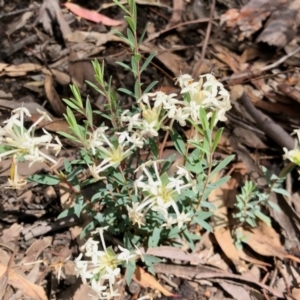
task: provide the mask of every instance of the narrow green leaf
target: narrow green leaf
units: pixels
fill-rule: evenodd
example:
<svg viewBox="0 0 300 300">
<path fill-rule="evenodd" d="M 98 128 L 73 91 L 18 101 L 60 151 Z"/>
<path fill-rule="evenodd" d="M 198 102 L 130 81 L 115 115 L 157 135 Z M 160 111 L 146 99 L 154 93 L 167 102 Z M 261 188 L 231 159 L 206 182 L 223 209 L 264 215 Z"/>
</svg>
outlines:
<svg viewBox="0 0 300 300">
<path fill-rule="evenodd" d="M 271 226 L 271 220 L 268 216 L 264 215 L 261 211 L 257 210 L 256 212 L 255 210 L 255 216 L 258 218 L 262 221 L 269 226 Z"/>
<path fill-rule="evenodd" d="M 215 125 L 217 116 L 217 112 L 215 111 L 214 111 L 210 119 L 210 129 L 212 132 Z"/>
<path fill-rule="evenodd" d="M 117 62 L 115 63 L 121 66 L 125 69 L 131 71 L 132 71 L 131 67 L 130 66 L 125 64 L 126 63 L 119 62 Z"/>
<path fill-rule="evenodd" d="M 148 22 L 145 27 L 142 33 L 140 39 L 139 37 L 138 45 L 141 45 L 144 39 L 144 37 L 147 31 L 148 27 L 150 23 Z"/>
<path fill-rule="evenodd" d="M 150 137 L 149 139 L 149 143 L 152 154 L 156 157 L 154 158 L 158 158 L 159 151 L 158 146 L 158 145 L 155 139 Z"/>
<path fill-rule="evenodd" d="M 98 87 L 96 85 L 89 81 L 86 81 L 87 84 L 95 90 L 102 95 L 106 97 L 105 93 Z"/>
<path fill-rule="evenodd" d="M 281 188 L 277 188 L 273 187 L 272 190 L 273 192 L 286 196 L 286 197 L 290 197 L 290 194 L 285 189 Z"/>
<path fill-rule="evenodd" d="M 212 150 L 214 153 L 218 145 L 221 138 L 223 132 L 223 128 L 219 128 L 215 136 L 215 138 L 213 142 Z"/>
<path fill-rule="evenodd" d="M 87 118 L 88 122 L 91 127 L 93 126 L 93 113 L 90 101 L 88 100 L 90 99 L 87 99 L 86 104 L 86 110 Z"/>
<path fill-rule="evenodd" d="M 204 108 L 201 107 L 199 112 L 201 123 L 202 126 L 204 130 L 208 130 L 209 129 L 209 125 L 207 117 L 207 114 Z"/>
<path fill-rule="evenodd" d="M 153 83 L 152 81 L 150 85 L 149 83 L 149 86 L 145 89 L 143 93 L 145 94 L 149 92 L 150 92 L 150 90 L 159 82 L 157 81 L 153 81 Z"/>
<path fill-rule="evenodd" d="M 58 176 L 54 175 L 40 174 L 35 174 L 28 177 L 27 178 L 28 181 L 48 185 L 50 186 L 59 184 L 61 181 L 61 180 Z"/>
<path fill-rule="evenodd" d="M 58 134 L 63 135 L 61 136 L 65 136 L 64 137 L 76 142 L 80 142 L 77 138 L 65 132 L 63 132 L 59 131 Z"/>
<path fill-rule="evenodd" d="M 74 207 L 70 207 L 72 208 L 69 208 L 60 213 L 58 217 L 56 218 L 59 219 L 75 214 L 73 213 L 75 213 L 74 211 Z"/>
<path fill-rule="evenodd" d="M 138 69 L 137 68 L 137 63 L 134 57 L 131 57 L 131 69 L 135 77 L 137 76 Z"/>
<path fill-rule="evenodd" d="M 216 174 L 218 172 L 223 169 L 234 159 L 235 155 L 232 155 L 227 157 L 219 163 L 218 164 L 209 175 L 209 176 L 211 180 Z"/>
<path fill-rule="evenodd" d="M 181 136 L 175 131 L 171 132 L 170 131 L 170 135 L 176 149 L 179 153 L 185 156 L 186 152 L 185 144 Z"/>
<path fill-rule="evenodd" d="M 155 53 L 151 53 L 146 60 L 142 66 L 140 70 L 140 73 L 142 73 L 148 66 L 155 56 L 156 56 L 157 52 L 153 52 Z"/>
<path fill-rule="evenodd" d="M 118 91 L 122 92 L 128 95 L 134 97 L 132 98 L 136 98 L 135 94 L 132 93 L 132 92 L 127 89 L 123 88 L 119 88 Z"/>
<path fill-rule="evenodd" d="M 76 100 L 76 104 L 82 109 L 83 109 L 83 102 L 82 100 L 80 91 L 78 87 L 74 84 L 72 85 L 70 85 L 71 90 Z"/>
<path fill-rule="evenodd" d="M 127 39 L 132 50 L 136 49 L 135 48 L 135 38 L 132 32 L 128 27 L 127 29 L 127 35 L 128 39 Z"/>
<path fill-rule="evenodd" d="M 119 1 L 117 0 L 113 0 L 113 2 L 123 10 L 126 14 L 130 15 L 129 9 L 128 11 L 123 4 Z"/>
<path fill-rule="evenodd" d="M 134 273 L 136 268 L 136 264 L 135 261 L 131 260 L 130 260 L 126 266 L 127 267 L 126 270 L 125 274 L 126 278 L 126 282 L 128 286 L 130 285 L 132 278 L 132 277 Z"/>
<path fill-rule="evenodd" d="M 133 32 L 137 31 L 136 30 L 136 27 L 134 21 L 135 20 L 131 20 L 133 19 L 128 16 L 125 16 L 124 18 L 127 22 Z"/>
</svg>

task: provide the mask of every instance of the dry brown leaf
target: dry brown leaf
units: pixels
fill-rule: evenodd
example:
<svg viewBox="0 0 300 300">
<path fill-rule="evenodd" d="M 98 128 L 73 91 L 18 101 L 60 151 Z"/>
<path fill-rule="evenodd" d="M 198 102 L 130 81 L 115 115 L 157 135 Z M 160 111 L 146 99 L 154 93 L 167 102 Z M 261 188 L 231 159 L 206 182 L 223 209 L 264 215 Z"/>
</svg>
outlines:
<svg viewBox="0 0 300 300">
<path fill-rule="evenodd" d="M 227 48 L 217 44 L 214 46 L 215 51 L 214 51 L 216 56 L 222 61 L 229 66 L 231 70 L 235 73 L 237 73 L 240 71 L 241 63 L 241 58 L 236 54 L 232 52 Z"/>
<path fill-rule="evenodd" d="M 27 21 L 30 19 L 33 14 L 33 12 L 31 11 L 27 11 L 29 12 L 25 12 L 20 18 L 19 17 L 16 21 L 9 23 L 7 29 L 5 33 L 9 36 L 14 32 L 19 29 L 21 29 L 25 24 L 26 26 Z"/>
<path fill-rule="evenodd" d="M 237 250 L 231 235 L 230 229 L 220 228 L 214 231 L 214 235 L 219 245 L 226 256 L 232 261 L 236 268 L 238 272 L 242 273 L 247 271 L 248 270 L 246 265 L 245 262 L 240 259 L 240 251 Z"/>
<path fill-rule="evenodd" d="M 51 75 L 45 75 L 45 84 L 44 82 L 45 91 L 47 98 L 56 114 L 60 117 L 64 117 L 63 116 L 66 111 L 65 105 L 62 103 L 61 98 L 57 93 L 54 87 L 54 83 L 53 78 Z"/>
<path fill-rule="evenodd" d="M 53 117 L 51 113 L 49 112 L 42 106 L 38 103 L 32 102 L 26 102 L 26 107 L 29 111 L 32 114 L 36 114 L 38 109 L 42 111 L 47 113 L 49 117 L 53 119 Z M 8 100 L 0 99 L 0 107 L 2 107 L 13 110 L 20 107 L 20 101 L 12 101 Z"/>
<path fill-rule="evenodd" d="M 28 263 L 32 263 L 36 261 L 44 250 L 45 249 L 51 245 L 53 241 L 53 238 L 48 236 L 49 237 L 44 237 L 41 239 L 35 240 L 26 251 L 26 256 L 22 259 L 21 263 L 23 272 L 28 272 L 34 266 L 31 264 L 26 264 Z"/>
<path fill-rule="evenodd" d="M 39 15 L 35 23 L 40 22 L 43 26 L 46 32 L 50 33 L 52 37 L 53 33 L 52 28 L 52 24 L 53 20 L 56 20 L 60 27 L 63 36 L 65 40 L 67 36 L 71 33 L 71 29 L 65 19 L 61 11 L 58 0 L 51 0 L 53 1 L 44 0 L 43 3 L 40 8 Z"/>
<path fill-rule="evenodd" d="M 300 299 L 300 289 L 298 288 L 293 288 L 292 291 L 292 295 L 294 298 L 295 299 Z"/>
<path fill-rule="evenodd" d="M 134 274 L 132 278 L 133 280 L 139 284 L 144 288 L 151 288 L 151 289 L 160 291 L 162 294 L 168 297 L 173 297 L 177 296 L 173 294 L 167 290 L 150 274 L 144 271 L 141 267 L 137 266 Z"/>
<path fill-rule="evenodd" d="M 96 44 L 96 46 L 100 46 L 105 44 L 110 41 L 115 40 L 120 41 L 120 39 L 114 35 L 111 31 L 106 33 L 92 32 L 94 31 L 88 32 L 76 30 L 68 35 L 66 39 L 70 42 L 77 43 L 87 42 L 91 42 Z"/>
<path fill-rule="evenodd" d="M 42 126 L 47 130 L 52 132 L 56 132 L 61 131 L 67 133 L 72 134 L 72 132 L 69 127 L 69 125 L 65 119 L 54 119 L 53 121 L 49 122 Z"/>
<path fill-rule="evenodd" d="M 5 68 L 5 72 L 13 74 L 14 73 L 18 74 L 19 73 L 24 73 L 26 74 L 28 72 L 36 72 L 41 70 L 42 68 L 42 66 L 37 64 L 31 63 L 21 63 L 23 64 L 15 65 L 10 65 L 6 67 Z"/>
<path fill-rule="evenodd" d="M 63 72 L 52 68 L 53 69 L 48 70 L 47 68 L 43 68 L 42 71 L 43 74 L 48 75 L 53 75 L 55 79 L 58 83 L 62 85 L 66 85 L 70 83 L 71 80 L 69 75 Z"/>
<path fill-rule="evenodd" d="M 161 51 L 161 49 L 155 46 L 155 45 L 148 42 L 140 45 L 140 49 L 143 51 L 151 53 L 155 51 L 158 51 L 156 58 L 160 60 L 162 64 L 163 64 L 171 71 L 172 71 L 175 76 L 179 76 L 182 73 L 188 72 L 190 68 L 187 64 L 183 58 L 167 50 L 165 51 Z"/>
<path fill-rule="evenodd" d="M 14 240 L 18 237 L 19 237 L 21 230 L 22 232 L 23 226 L 20 225 L 16 223 L 13 224 L 13 225 L 8 228 L 3 230 L 3 233 L 1 237 L 3 243 L 7 244 L 8 243 Z"/>
<path fill-rule="evenodd" d="M 7 283 L 13 286 L 14 288 L 22 291 L 23 295 L 35 300 L 48 300 L 48 298 L 43 288 L 42 287 L 37 285 L 30 282 L 22 275 L 11 269 L 10 269 L 8 273 L 8 279 Z M 0 264 L 0 278 L 5 274 L 6 270 L 6 266 Z"/>
<path fill-rule="evenodd" d="M 242 286 L 241 286 L 231 283 L 224 281 L 220 282 L 219 283 L 224 290 L 229 294 L 236 300 L 252 300 L 252 298 L 247 290 Z"/>
<path fill-rule="evenodd" d="M 0 64 L 0 72 L 4 71 L 5 69 L 8 65 L 9 64 L 1 63 Z"/>
<path fill-rule="evenodd" d="M 242 229 L 244 234 L 247 238 L 247 244 L 256 252 L 264 256 L 274 256 L 280 258 L 284 258 L 285 254 L 283 247 L 280 241 L 280 237 L 278 233 L 274 229 L 263 222 L 259 222 L 258 227 L 249 229 Z"/>
</svg>

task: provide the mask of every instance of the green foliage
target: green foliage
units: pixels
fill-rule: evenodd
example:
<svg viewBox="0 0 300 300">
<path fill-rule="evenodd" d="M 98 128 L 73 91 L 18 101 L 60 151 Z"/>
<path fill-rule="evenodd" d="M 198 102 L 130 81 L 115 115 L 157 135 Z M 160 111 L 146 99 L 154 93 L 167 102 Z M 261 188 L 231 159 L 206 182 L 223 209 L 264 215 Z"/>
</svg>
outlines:
<svg viewBox="0 0 300 300">
<path fill-rule="evenodd" d="M 216 123 L 223 118 L 225 112 L 214 106 L 213 103 L 202 105 L 206 98 L 200 99 L 202 94 L 224 89 L 218 96 L 212 92 L 216 102 L 222 95 L 230 110 L 229 94 L 218 81 L 210 74 L 195 83 L 186 73 L 178 78 L 184 99 L 160 92 L 149 93 L 157 82 L 151 83 L 142 91 L 141 74 L 148 68 L 155 56 L 154 52 L 144 59 L 139 50 L 146 31 L 139 38 L 136 33 L 137 25 L 137 12 L 135 0 L 128 0 L 128 5 L 124 6 L 121 2 L 113 0 L 126 14 L 125 19 L 128 24 L 126 35 L 120 32 L 115 32 L 131 50 L 131 59 L 129 64 L 117 62 L 125 71 L 132 73 L 135 79 L 133 90 L 121 87 L 117 90 L 135 99 L 134 105 L 128 110 L 123 110 L 118 100 L 117 94 L 112 85 L 112 79 L 105 81 L 105 65 L 97 60 L 92 61 L 97 84 L 87 83 L 106 99 L 105 111 L 94 111 L 90 100 L 83 101 L 78 87 L 71 85 L 72 98 L 63 100 L 67 106 L 65 117 L 71 133 L 60 132 L 61 135 L 79 144 L 81 148 L 79 158 L 71 162 L 65 160 L 63 172 L 52 175 L 34 175 L 29 180 L 53 186 L 61 181 L 67 182 L 76 195 L 74 206 L 61 213 L 59 218 L 75 214 L 79 217 L 84 213 L 89 215 L 91 220 L 82 231 L 81 238 L 85 237 L 98 228 L 105 228 L 109 235 L 120 239 L 125 248 L 132 252 L 141 247 L 155 247 L 166 244 L 180 247 L 179 240 L 185 240 L 192 250 L 201 236 L 190 232 L 190 225 L 199 225 L 203 231 L 213 231 L 209 218 L 214 214 L 215 208 L 208 200 L 209 195 L 229 180 L 229 176 L 224 176 L 215 181 L 215 176 L 223 171 L 234 158 L 233 154 L 220 161 L 214 160 L 214 154 L 220 141 L 223 129 L 215 129 Z M 234 217 L 236 221 L 234 233 L 238 249 L 247 240 L 238 229 L 244 226 L 256 227 L 258 219 L 271 226 L 271 220 L 264 212 L 263 207 L 278 208 L 268 199 L 271 192 L 287 195 L 286 191 L 280 187 L 283 179 L 270 175 L 265 171 L 269 187 L 268 191 L 260 191 L 252 181 L 246 181 L 237 199 Z M 170 136 L 175 149 L 173 154 L 163 159 L 165 141 L 159 138 L 163 135 Z M 150 272 L 154 273 L 153 263 L 160 262 L 158 258 L 148 255 L 141 255 L 142 259 Z M 126 282 L 129 283 L 136 267 L 135 260 L 126 260 Z M 189 126 L 193 134 L 188 141 L 177 127 Z M 95 124 L 95 114 L 101 115 L 111 126 Z M 90 188 L 92 192 L 90 199 L 85 199 L 84 188 Z M 106 248 L 106 254 L 114 258 L 115 252 L 110 248 Z M 198 84 L 196 96 L 191 86 L 191 82 Z M 0 152 L 6 151 L 5 147 L 1 145 Z M 180 159 L 179 168 L 173 167 Z"/>
</svg>

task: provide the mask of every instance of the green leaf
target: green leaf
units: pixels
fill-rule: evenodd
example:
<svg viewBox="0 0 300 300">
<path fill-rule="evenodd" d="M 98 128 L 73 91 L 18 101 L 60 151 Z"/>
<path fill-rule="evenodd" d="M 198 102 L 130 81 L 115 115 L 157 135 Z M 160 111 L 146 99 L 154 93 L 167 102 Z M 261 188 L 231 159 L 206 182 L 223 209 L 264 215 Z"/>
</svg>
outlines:
<svg viewBox="0 0 300 300">
<path fill-rule="evenodd" d="M 216 152 L 215 151 L 218 145 L 221 138 L 223 132 L 223 128 L 219 128 L 215 136 L 215 138 L 213 142 L 212 151 L 212 152 Z"/>
<path fill-rule="evenodd" d="M 204 130 L 204 131 L 209 129 L 209 125 L 207 117 L 207 114 L 204 108 L 200 107 L 200 111 L 199 112 L 200 116 L 201 124 Z"/>
<path fill-rule="evenodd" d="M 134 57 L 132 55 L 131 60 L 132 71 L 135 77 L 136 77 L 138 72 L 137 63 Z"/>
<path fill-rule="evenodd" d="M 87 98 L 86 105 L 86 110 L 87 118 L 88 122 L 91 127 L 93 126 L 93 113 L 90 101 Z"/>
<path fill-rule="evenodd" d="M 186 151 L 185 144 L 181 136 L 175 130 L 172 132 L 170 132 L 170 135 L 176 149 L 179 153 L 185 156 L 186 155 Z"/>
<path fill-rule="evenodd" d="M 142 73 L 148 66 L 155 56 L 156 56 L 157 52 L 153 52 L 155 53 L 151 53 L 146 60 L 142 66 L 140 70 L 140 73 Z"/>
<path fill-rule="evenodd" d="M 175 159 L 176 155 L 176 153 L 173 154 L 166 159 L 164 161 L 162 165 L 161 172 L 162 174 L 169 170 L 169 169 L 172 165 Z"/>
<path fill-rule="evenodd" d="M 158 145 L 155 139 L 151 137 L 149 139 L 149 143 L 152 154 L 156 157 L 154 158 L 158 158 L 159 150 Z"/>
<path fill-rule="evenodd" d="M 97 220 L 93 220 L 84 227 L 80 235 L 80 239 L 82 239 L 86 237 L 86 235 L 87 235 L 96 228 L 98 224 Z"/>
<path fill-rule="evenodd" d="M 64 168 L 67 173 L 68 173 L 72 172 L 73 168 L 70 162 L 68 161 L 70 160 L 65 159 L 64 162 Z"/>
<path fill-rule="evenodd" d="M 136 268 L 136 264 L 135 261 L 131 260 L 130 260 L 126 266 L 127 267 L 126 270 L 125 274 L 126 278 L 126 282 L 128 286 L 130 285 L 132 278 L 132 277 L 134 273 Z"/>
<path fill-rule="evenodd" d="M 113 0 L 113 2 L 123 10 L 126 14 L 130 15 L 130 13 L 121 2 L 117 0 Z"/>
<path fill-rule="evenodd" d="M 82 174 L 83 172 L 86 168 L 82 167 L 78 167 L 76 168 L 71 172 L 68 174 L 67 179 L 70 182 L 74 180 L 75 176 L 79 175 L 77 174 Z"/>
<path fill-rule="evenodd" d="M 203 219 L 200 217 L 196 216 L 195 218 L 194 216 L 195 223 L 196 223 L 206 230 L 206 231 L 213 232 L 213 229 L 211 225 Z M 210 213 L 210 215 L 213 215 L 213 213 Z"/>
<path fill-rule="evenodd" d="M 93 83 L 89 81 L 86 81 L 87 84 L 100 94 L 106 97 L 106 94 L 97 86 Z"/>
<path fill-rule="evenodd" d="M 139 37 L 138 45 L 142 44 L 142 43 L 144 39 L 144 37 L 147 31 L 147 29 L 150 24 L 149 22 L 148 22 L 145 27 L 142 33 L 140 39 Z"/>
<path fill-rule="evenodd" d="M 131 50 L 134 50 L 135 48 L 135 39 L 134 35 L 130 29 L 128 27 L 127 29 L 127 38 L 128 38 L 127 40 L 129 44 L 129 45 L 131 48 Z"/>
<path fill-rule="evenodd" d="M 153 81 L 153 83 L 152 81 L 150 85 L 149 83 L 149 86 L 145 89 L 143 93 L 145 93 L 145 94 L 149 92 L 158 82 L 159 81 Z"/>
<path fill-rule="evenodd" d="M 80 215 L 82 211 L 85 206 L 84 198 L 83 195 L 78 195 L 76 198 L 76 200 L 74 206 L 74 211 L 78 218 L 80 218 Z"/>
<path fill-rule="evenodd" d="M 125 16 L 124 18 L 127 22 L 133 32 L 137 31 L 136 30 L 136 26 L 133 19 L 128 16 Z"/>
<path fill-rule="evenodd" d="M 255 216 L 261 220 L 262 221 L 269 226 L 271 226 L 271 219 L 260 211 L 258 210 L 255 211 Z"/>
<path fill-rule="evenodd" d="M 219 163 L 218 164 L 209 175 L 210 179 L 212 179 L 217 173 L 218 172 L 223 169 L 234 159 L 235 155 L 232 155 L 227 157 Z"/>
<path fill-rule="evenodd" d="M 290 197 L 290 195 L 287 190 L 286 190 L 282 188 L 277 188 L 273 187 L 272 190 L 272 192 L 276 192 L 275 193 L 283 195 L 287 197 Z"/>
<path fill-rule="evenodd" d="M 136 98 L 135 94 L 130 91 L 130 90 L 123 88 L 119 88 L 118 91 L 122 92 L 134 98 Z"/>
<path fill-rule="evenodd" d="M 275 203 L 271 201 L 268 201 L 268 205 L 273 209 L 280 212 L 281 210 L 279 206 Z"/>
<path fill-rule="evenodd" d="M 214 111 L 210 119 L 210 130 L 213 131 L 213 129 L 216 123 L 217 113 L 218 112 Z"/>
<path fill-rule="evenodd" d="M 132 70 L 130 66 L 125 64 L 126 63 L 120 62 L 119 61 L 115 63 L 117 64 L 123 67 L 123 68 L 127 70 L 132 71 Z"/>
<path fill-rule="evenodd" d="M 153 263 L 157 263 L 162 262 L 160 261 L 162 260 L 157 257 L 152 256 L 147 254 L 144 254 L 143 256 L 145 264 L 146 264 L 148 271 L 154 275 L 155 275 L 155 270 L 153 266 Z"/>
<path fill-rule="evenodd" d="M 63 135 L 61 136 L 65 136 L 64 137 L 76 142 L 81 142 L 78 140 L 79 139 L 65 132 L 59 131 L 58 130 L 58 134 Z"/>
<path fill-rule="evenodd" d="M 56 218 L 59 219 L 75 214 L 73 213 L 75 213 L 74 211 L 74 207 L 70 207 L 72 208 L 69 208 L 60 213 L 58 217 Z"/>
<path fill-rule="evenodd" d="M 60 183 L 61 181 L 61 180 L 58 176 L 54 175 L 39 174 L 35 174 L 28 177 L 27 180 L 31 182 L 34 182 L 47 185 L 56 185 Z"/>
<path fill-rule="evenodd" d="M 148 243 L 148 247 L 157 247 L 160 239 L 162 228 L 159 228 L 155 227 L 153 231 L 151 236 L 149 238 Z"/>
<path fill-rule="evenodd" d="M 75 104 L 77 104 L 82 110 L 83 108 L 83 103 L 80 92 L 79 88 L 74 84 L 72 85 L 70 85 L 71 90 L 74 96 L 76 101 Z"/>
<path fill-rule="evenodd" d="M 63 100 L 68 106 L 69 107 L 70 107 L 75 110 L 79 112 L 81 112 L 81 109 L 74 103 L 70 100 L 66 99 L 63 99 Z"/>
</svg>

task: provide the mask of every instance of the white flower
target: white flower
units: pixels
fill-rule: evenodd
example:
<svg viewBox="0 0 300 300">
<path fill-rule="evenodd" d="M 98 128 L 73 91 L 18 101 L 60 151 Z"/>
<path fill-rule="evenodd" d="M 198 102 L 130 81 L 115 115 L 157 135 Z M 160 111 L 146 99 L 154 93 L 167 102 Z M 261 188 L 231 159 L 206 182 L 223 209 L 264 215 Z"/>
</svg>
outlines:
<svg viewBox="0 0 300 300">
<path fill-rule="evenodd" d="M 283 148 L 283 149 L 285 153 L 283 157 L 285 158 L 283 159 L 287 159 L 296 164 L 300 166 L 300 150 L 297 148 L 296 148 L 292 150 L 288 150 L 287 148 Z"/>
<path fill-rule="evenodd" d="M 60 150 L 62 146 L 58 138 L 55 139 L 57 143 L 51 143 L 52 137 L 44 128 L 43 130 L 45 134 L 39 137 L 34 137 L 34 131 L 37 125 L 43 120 L 48 118 L 44 111 L 42 115 L 28 130 L 24 127 L 24 116 L 31 116 L 27 108 L 21 107 L 12 111 L 13 115 L 10 119 L 4 122 L 6 124 L 4 127 L 0 127 L 0 140 L 2 145 L 6 146 L 11 149 L 0 154 L 0 160 L 4 157 L 13 156 L 17 159 L 20 157 L 24 157 L 26 160 L 31 161 L 31 165 L 36 162 L 42 162 L 46 161 L 51 163 L 55 165 L 57 162 L 51 157 L 42 152 L 39 148 L 45 147 L 46 149 L 51 148 L 56 151 L 56 156 Z"/>
<path fill-rule="evenodd" d="M 158 136 L 158 132 L 155 127 L 156 127 L 157 123 L 158 122 L 154 121 L 150 123 L 145 120 L 143 120 L 141 134 L 143 136 L 151 137 L 154 136 Z"/>
<path fill-rule="evenodd" d="M 187 74 L 183 74 L 183 75 L 178 76 L 176 81 L 175 84 L 177 84 L 178 83 L 182 90 L 185 86 L 186 88 L 192 81 L 193 83 L 193 77 L 192 79 L 191 75 Z"/>
<path fill-rule="evenodd" d="M 139 211 L 142 209 L 141 205 L 140 207 L 138 202 L 132 204 L 133 207 L 126 206 L 128 212 L 128 216 L 131 221 L 133 224 L 133 225 L 137 223 L 139 228 L 143 225 L 145 225 L 144 220 L 144 214 Z"/>
<path fill-rule="evenodd" d="M 135 258 L 136 256 L 135 254 L 131 254 L 129 250 L 120 246 L 119 244 L 118 247 L 119 248 L 121 252 L 122 253 L 118 254 L 117 258 L 120 260 L 126 261 L 127 265 L 128 263 L 128 262 L 131 258 Z"/>
<path fill-rule="evenodd" d="M 138 148 L 142 148 L 144 144 L 144 138 L 135 132 L 129 139 L 132 144 L 136 147 Z"/>
<path fill-rule="evenodd" d="M 134 127 L 138 127 L 140 126 L 142 122 L 140 118 L 140 113 L 138 113 L 132 116 L 128 116 L 127 113 L 128 115 L 129 110 L 126 110 L 122 113 L 121 118 L 121 122 L 128 122 L 128 126 L 127 128 L 130 133 Z"/>
<path fill-rule="evenodd" d="M 186 214 L 183 212 L 179 214 L 177 214 L 177 220 L 176 220 L 178 228 L 179 228 L 180 230 L 183 225 L 184 224 L 190 221 L 191 221 L 191 216 L 190 218 L 189 214 Z"/>
<path fill-rule="evenodd" d="M 113 284 L 115 283 L 115 279 L 117 275 L 118 276 L 120 272 L 120 268 L 118 268 L 112 269 L 111 267 L 107 266 L 105 267 L 106 273 L 102 275 L 101 276 L 102 279 L 105 279 L 110 280 L 108 281 Z"/>
<path fill-rule="evenodd" d="M 174 117 L 175 120 L 178 121 L 181 126 L 186 126 L 186 120 L 188 119 L 190 115 L 189 113 L 184 111 L 181 107 L 177 109 L 175 114 Z"/>
<path fill-rule="evenodd" d="M 187 169 L 183 167 L 177 166 L 178 169 L 176 173 L 179 177 L 179 178 L 184 177 L 188 180 L 186 181 L 191 181 L 193 177 L 193 176 Z"/>
</svg>

